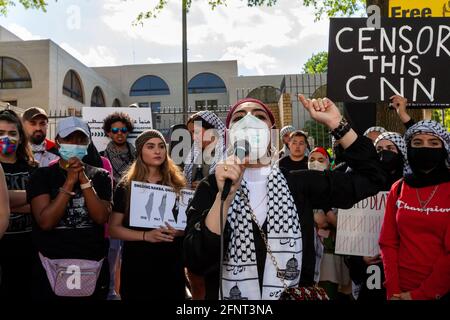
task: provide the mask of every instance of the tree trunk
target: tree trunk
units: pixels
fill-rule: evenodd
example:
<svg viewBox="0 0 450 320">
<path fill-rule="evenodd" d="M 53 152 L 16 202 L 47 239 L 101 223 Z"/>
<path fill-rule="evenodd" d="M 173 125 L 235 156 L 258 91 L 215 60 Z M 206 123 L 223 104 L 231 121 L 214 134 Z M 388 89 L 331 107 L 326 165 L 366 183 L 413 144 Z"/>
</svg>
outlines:
<svg viewBox="0 0 450 320">
<path fill-rule="evenodd" d="M 387 103 L 377 103 L 377 110 L 376 121 L 377 125 L 381 126 L 390 131 L 398 132 L 403 134 L 405 130 L 404 126 L 399 119 L 394 109 L 389 109 Z M 366 6 L 374 5 L 378 5 L 381 9 L 381 17 L 389 17 L 389 0 L 366 0 Z M 408 114 L 416 121 L 422 120 L 424 118 L 423 109 L 415 109 L 413 110 L 408 110 Z"/>
</svg>

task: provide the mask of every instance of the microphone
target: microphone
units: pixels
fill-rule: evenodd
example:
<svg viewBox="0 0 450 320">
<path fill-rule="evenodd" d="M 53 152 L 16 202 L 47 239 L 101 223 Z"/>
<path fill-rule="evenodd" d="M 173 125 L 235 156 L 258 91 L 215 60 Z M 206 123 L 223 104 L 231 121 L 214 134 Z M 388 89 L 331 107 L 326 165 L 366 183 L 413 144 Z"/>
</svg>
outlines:
<svg viewBox="0 0 450 320">
<path fill-rule="evenodd" d="M 247 156 L 249 155 L 250 151 L 250 145 L 248 141 L 246 140 L 239 140 L 234 143 L 234 150 L 233 154 L 238 157 L 241 161 Z M 221 199 L 222 201 L 226 200 L 226 199 L 229 194 L 232 184 L 232 180 L 230 179 L 226 179 L 224 185 L 223 190 L 221 195 Z"/>
</svg>

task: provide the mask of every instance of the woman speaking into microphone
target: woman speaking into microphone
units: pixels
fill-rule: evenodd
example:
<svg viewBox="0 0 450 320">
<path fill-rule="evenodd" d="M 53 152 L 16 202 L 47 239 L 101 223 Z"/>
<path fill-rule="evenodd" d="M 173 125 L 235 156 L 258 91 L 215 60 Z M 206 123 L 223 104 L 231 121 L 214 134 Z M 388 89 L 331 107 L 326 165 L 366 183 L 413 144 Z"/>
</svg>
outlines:
<svg viewBox="0 0 450 320">
<path fill-rule="evenodd" d="M 324 207 L 348 208 L 358 201 L 378 193 L 384 182 L 385 176 L 377 161 L 377 154 L 370 140 L 355 133 L 333 102 L 326 98 L 310 100 L 300 94 L 299 99 L 315 121 L 327 125 L 344 150 L 349 164 L 353 169 L 352 173 L 307 171 L 297 171 L 287 172 L 276 165 L 276 149 L 271 147 L 271 129 L 276 129 L 274 116 L 268 107 L 259 100 L 251 99 L 241 100 L 231 108 L 226 121 L 229 145 L 233 146 L 238 141 L 247 140 L 251 147 L 243 161 L 233 154 L 217 166 L 215 174 L 207 177 L 199 185 L 188 210 L 188 222 L 184 241 L 185 261 L 189 269 L 205 277 L 206 299 L 247 300 L 278 300 L 286 288 L 314 286 L 315 253 L 313 208 Z M 222 192 L 228 178 L 233 183 L 226 198 L 222 201 Z M 221 255 L 221 235 L 222 231 L 224 241 Z M 224 224 L 221 230 L 221 211 Z"/>
</svg>

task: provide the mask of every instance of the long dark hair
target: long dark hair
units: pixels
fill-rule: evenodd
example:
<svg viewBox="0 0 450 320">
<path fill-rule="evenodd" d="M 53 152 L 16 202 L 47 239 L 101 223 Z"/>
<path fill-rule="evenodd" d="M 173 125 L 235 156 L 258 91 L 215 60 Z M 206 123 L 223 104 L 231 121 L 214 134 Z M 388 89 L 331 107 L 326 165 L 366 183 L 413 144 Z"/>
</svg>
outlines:
<svg viewBox="0 0 450 320">
<path fill-rule="evenodd" d="M 0 111 L 0 121 L 5 121 L 16 125 L 19 136 L 19 140 L 16 152 L 16 156 L 17 160 L 23 161 L 27 162 L 27 163 L 32 166 L 38 165 L 34 158 L 29 142 L 28 138 L 25 133 L 20 118 L 14 111 L 9 109 L 4 110 Z"/>
</svg>

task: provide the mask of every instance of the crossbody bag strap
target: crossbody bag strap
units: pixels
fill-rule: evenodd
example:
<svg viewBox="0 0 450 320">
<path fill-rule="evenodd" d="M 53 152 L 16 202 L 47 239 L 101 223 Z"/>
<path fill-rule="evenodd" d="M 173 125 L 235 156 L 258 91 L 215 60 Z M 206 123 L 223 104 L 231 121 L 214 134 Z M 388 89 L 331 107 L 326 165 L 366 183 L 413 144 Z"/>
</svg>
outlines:
<svg viewBox="0 0 450 320">
<path fill-rule="evenodd" d="M 250 205 L 249 201 L 246 195 L 243 194 L 243 192 L 240 192 L 240 196 L 241 200 L 242 201 L 247 205 L 250 210 L 250 215 L 251 213 L 252 220 L 256 225 L 258 228 L 262 238 L 265 244 L 267 252 L 269 255 L 274 266 L 277 272 L 277 274 L 281 274 L 279 266 L 274 255 L 273 254 L 266 235 L 262 228 L 260 226 L 255 215 L 253 210 Z M 280 279 L 281 281 L 285 290 L 289 289 L 287 284 L 286 284 L 284 276 Z"/>
</svg>

